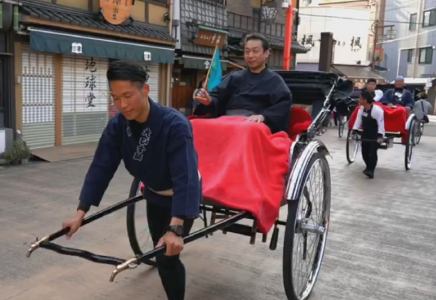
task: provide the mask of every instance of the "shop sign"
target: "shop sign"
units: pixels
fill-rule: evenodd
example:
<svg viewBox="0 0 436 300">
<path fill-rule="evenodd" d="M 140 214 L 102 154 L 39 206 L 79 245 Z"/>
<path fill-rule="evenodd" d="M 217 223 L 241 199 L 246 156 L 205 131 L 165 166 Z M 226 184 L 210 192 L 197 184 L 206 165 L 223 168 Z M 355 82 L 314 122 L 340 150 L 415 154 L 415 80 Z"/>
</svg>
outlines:
<svg viewBox="0 0 436 300">
<path fill-rule="evenodd" d="M 86 106 L 86 108 L 93 107 L 95 107 L 94 100 L 96 97 L 94 94 L 94 89 L 98 88 L 97 87 L 97 76 L 96 78 L 97 70 L 97 65 L 93 58 L 91 57 L 90 59 L 86 59 L 85 67 L 84 71 L 88 74 L 87 75 L 85 79 L 85 87 L 88 91 L 88 92 L 85 98 Z"/>
<path fill-rule="evenodd" d="M 151 53 L 147 51 L 144 51 L 144 61 L 151 61 L 152 57 L 151 58 Z"/>
<path fill-rule="evenodd" d="M 100 0 L 100 7 L 105 21 L 113 25 L 119 25 L 125 22 L 131 16 L 131 12 L 133 7 L 134 0 Z"/>
<path fill-rule="evenodd" d="M 82 44 L 80 43 L 74 43 L 76 42 L 72 43 L 72 48 L 71 52 L 75 54 L 82 54 Z"/>
<path fill-rule="evenodd" d="M 195 44 L 203 46 L 212 47 L 218 46 L 218 47 L 222 48 L 226 42 L 227 35 L 225 32 L 221 32 L 210 30 L 209 29 L 200 27 L 197 33 L 196 37 L 194 41 Z"/>
</svg>

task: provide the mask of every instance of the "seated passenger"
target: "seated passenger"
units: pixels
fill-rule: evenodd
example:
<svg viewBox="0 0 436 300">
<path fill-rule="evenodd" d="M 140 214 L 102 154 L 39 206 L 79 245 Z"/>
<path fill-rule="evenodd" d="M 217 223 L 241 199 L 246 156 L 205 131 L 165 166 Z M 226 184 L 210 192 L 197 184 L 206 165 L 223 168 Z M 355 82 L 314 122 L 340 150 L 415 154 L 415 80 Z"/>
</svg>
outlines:
<svg viewBox="0 0 436 300">
<path fill-rule="evenodd" d="M 380 101 L 382 103 L 391 107 L 395 105 L 401 105 L 405 107 L 408 114 L 410 114 L 413 109 L 414 105 L 414 101 L 412 93 L 404 88 L 405 84 L 404 83 L 404 79 L 402 76 L 398 76 L 395 81 L 393 89 L 387 90 Z"/>
<path fill-rule="evenodd" d="M 291 92 L 281 76 L 267 68 L 266 61 L 270 53 L 270 48 L 269 43 L 263 35 L 255 33 L 246 36 L 244 50 L 244 58 L 249 67 L 248 69 L 236 71 L 227 75 L 223 80 L 220 85 L 209 93 L 204 88 L 199 92 L 196 100 L 209 107 L 210 113 L 215 117 L 225 115 L 246 116 L 248 121 L 255 122 L 263 122 L 270 128 L 272 133 L 283 131 L 288 131 L 289 120 L 292 101 Z"/>
<path fill-rule="evenodd" d="M 376 102 L 380 101 L 383 96 L 383 92 L 380 90 L 375 88 L 377 87 L 376 83 L 376 79 L 372 78 L 371 78 L 367 80 L 365 88 L 372 95 L 375 102 Z"/>
</svg>

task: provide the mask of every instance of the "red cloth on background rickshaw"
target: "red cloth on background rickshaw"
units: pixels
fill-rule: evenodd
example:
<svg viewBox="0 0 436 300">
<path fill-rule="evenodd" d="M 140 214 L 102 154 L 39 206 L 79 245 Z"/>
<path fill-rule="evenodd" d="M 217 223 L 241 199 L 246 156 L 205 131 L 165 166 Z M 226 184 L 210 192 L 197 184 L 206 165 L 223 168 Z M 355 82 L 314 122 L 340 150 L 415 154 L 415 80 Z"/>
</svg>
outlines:
<svg viewBox="0 0 436 300">
<path fill-rule="evenodd" d="M 406 128 L 406 124 L 408 117 L 405 107 L 398 105 L 396 107 L 392 108 L 383 104 L 378 102 L 372 103 L 381 107 L 384 111 L 384 115 L 385 131 L 388 132 L 400 132 L 402 135 L 402 140 L 404 144 L 408 135 L 408 131 Z M 349 130 L 352 130 L 359 110 L 361 106 L 357 106 L 351 116 L 349 122 Z"/>
</svg>

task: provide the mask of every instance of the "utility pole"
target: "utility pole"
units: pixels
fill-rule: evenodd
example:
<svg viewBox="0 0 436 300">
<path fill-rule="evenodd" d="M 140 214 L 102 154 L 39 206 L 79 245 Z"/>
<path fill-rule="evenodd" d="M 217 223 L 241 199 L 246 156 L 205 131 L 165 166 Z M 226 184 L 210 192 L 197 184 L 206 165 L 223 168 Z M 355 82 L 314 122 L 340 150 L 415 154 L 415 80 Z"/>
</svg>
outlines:
<svg viewBox="0 0 436 300">
<path fill-rule="evenodd" d="M 413 56 L 415 57 L 413 65 L 413 69 L 412 78 L 418 77 L 420 76 L 414 76 L 416 75 L 416 71 L 417 65 L 419 61 L 420 56 L 419 45 L 419 36 L 423 22 L 423 14 L 424 0 L 420 0 L 417 20 L 416 29 L 417 30 L 416 35 L 415 45 L 414 54 Z M 407 76 L 404 73 L 403 76 Z M 399 72 L 399 70 L 396 71 Z"/>
<path fill-rule="evenodd" d="M 375 59 L 377 44 L 379 24 L 379 21 L 377 20 L 373 23 L 372 28 L 372 32 L 374 33 L 373 44 L 373 49 L 371 65 L 372 65 L 372 69 L 374 72 L 375 68 L 375 63 L 376 59 Z"/>
</svg>

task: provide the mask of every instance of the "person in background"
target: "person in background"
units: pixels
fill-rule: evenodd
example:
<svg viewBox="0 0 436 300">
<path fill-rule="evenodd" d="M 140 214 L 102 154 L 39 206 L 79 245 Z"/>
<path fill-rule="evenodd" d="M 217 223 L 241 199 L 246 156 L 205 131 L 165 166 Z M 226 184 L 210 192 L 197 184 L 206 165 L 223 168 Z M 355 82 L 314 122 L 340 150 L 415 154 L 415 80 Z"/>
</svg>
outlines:
<svg viewBox="0 0 436 300">
<path fill-rule="evenodd" d="M 381 99 L 380 102 L 391 107 L 393 107 L 398 104 L 404 106 L 408 114 L 410 114 L 414 107 L 414 101 L 412 93 L 405 88 L 404 77 L 398 76 L 394 83 L 394 88 L 387 90 Z"/>
<path fill-rule="evenodd" d="M 368 92 L 372 95 L 375 102 L 378 102 L 383 97 L 383 93 L 381 90 L 377 89 L 377 83 L 376 79 L 372 78 L 371 78 L 367 80 L 365 88 L 366 88 Z"/>
<path fill-rule="evenodd" d="M 420 93 L 420 98 L 419 100 L 415 102 L 414 109 L 414 113 L 417 119 L 425 123 L 429 123 L 429 121 L 428 114 L 432 112 L 433 108 L 430 102 L 427 101 L 427 95 L 425 92 L 421 92 L 423 93 Z"/>
<path fill-rule="evenodd" d="M 365 89 L 364 89 L 360 95 L 359 102 L 360 107 L 353 128 L 354 132 L 361 128 L 362 128 L 362 133 L 361 135 L 362 141 L 361 145 L 362 157 L 366 165 L 366 167 L 363 173 L 370 178 L 374 178 L 374 174 L 378 159 L 377 153 L 379 145 L 383 142 L 385 133 L 384 118 L 384 110 L 379 106 L 373 105 L 374 99 L 371 93 Z"/>
<path fill-rule="evenodd" d="M 244 45 L 244 59 L 248 65 L 247 69 L 232 72 L 225 77 L 219 86 L 209 92 L 204 87 L 199 93 L 196 99 L 208 108 L 216 118 L 223 115 L 243 116 L 247 117 L 247 121 L 253 122 L 264 123 L 269 127 L 272 133 L 288 130 L 292 99 L 291 92 L 281 76 L 271 70 L 266 66 L 266 62 L 270 54 L 270 48 L 269 41 L 262 35 L 257 33 L 247 34 Z"/>
</svg>

